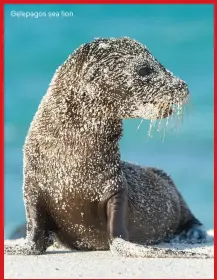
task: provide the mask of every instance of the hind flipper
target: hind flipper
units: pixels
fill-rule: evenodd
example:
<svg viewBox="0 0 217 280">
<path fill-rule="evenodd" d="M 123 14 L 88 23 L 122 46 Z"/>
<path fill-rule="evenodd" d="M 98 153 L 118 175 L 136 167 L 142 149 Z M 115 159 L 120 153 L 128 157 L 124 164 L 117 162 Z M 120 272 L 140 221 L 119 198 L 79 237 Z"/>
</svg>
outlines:
<svg viewBox="0 0 217 280">
<path fill-rule="evenodd" d="M 184 243 L 194 244 L 207 242 L 209 239 L 209 237 L 203 225 L 192 225 L 192 227 L 184 229 L 177 235 L 173 238 L 172 237 L 171 242 Z"/>
<path fill-rule="evenodd" d="M 198 219 L 193 216 L 192 217 L 188 222 L 187 222 L 180 226 L 178 230 L 176 235 L 171 240 L 171 242 L 185 243 L 194 244 L 210 242 L 211 240 L 211 236 L 208 235 L 206 230 L 204 226 Z"/>
</svg>

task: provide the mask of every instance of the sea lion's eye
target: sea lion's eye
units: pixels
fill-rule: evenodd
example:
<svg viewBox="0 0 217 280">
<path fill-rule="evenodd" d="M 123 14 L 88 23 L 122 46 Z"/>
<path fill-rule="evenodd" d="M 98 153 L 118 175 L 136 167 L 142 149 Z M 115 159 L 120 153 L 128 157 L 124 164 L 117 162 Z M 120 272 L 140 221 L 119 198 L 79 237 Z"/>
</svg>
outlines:
<svg viewBox="0 0 217 280">
<path fill-rule="evenodd" d="M 138 74 L 143 77 L 150 75 L 153 71 L 152 70 L 149 66 L 144 66 L 139 69 Z"/>
</svg>

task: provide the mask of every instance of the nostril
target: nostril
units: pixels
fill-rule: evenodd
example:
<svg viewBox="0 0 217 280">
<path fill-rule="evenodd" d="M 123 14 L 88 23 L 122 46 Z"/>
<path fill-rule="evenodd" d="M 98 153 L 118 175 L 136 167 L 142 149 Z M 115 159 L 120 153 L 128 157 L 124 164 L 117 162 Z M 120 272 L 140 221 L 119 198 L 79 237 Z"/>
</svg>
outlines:
<svg viewBox="0 0 217 280">
<path fill-rule="evenodd" d="M 188 84 L 187 86 L 186 82 L 182 81 L 180 83 L 180 88 L 183 89 L 189 94 L 189 93 Z"/>
<path fill-rule="evenodd" d="M 186 92 L 188 96 L 190 93 L 189 89 L 186 85 Z"/>
<path fill-rule="evenodd" d="M 188 87 L 187 83 L 183 81 L 181 82 L 181 86 L 187 89 Z"/>
<path fill-rule="evenodd" d="M 189 89 L 186 83 L 184 83 L 184 89 L 187 95 L 191 94 L 190 93 Z"/>
<path fill-rule="evenodd" d="M 190 95 L 190 92 L 188 87 L 186 83 L 184 81 L 182 84 L 182 90 L 184 97 L 185 102 L 184 100 L 185 103 L 188 99 Z"/>
</svg>

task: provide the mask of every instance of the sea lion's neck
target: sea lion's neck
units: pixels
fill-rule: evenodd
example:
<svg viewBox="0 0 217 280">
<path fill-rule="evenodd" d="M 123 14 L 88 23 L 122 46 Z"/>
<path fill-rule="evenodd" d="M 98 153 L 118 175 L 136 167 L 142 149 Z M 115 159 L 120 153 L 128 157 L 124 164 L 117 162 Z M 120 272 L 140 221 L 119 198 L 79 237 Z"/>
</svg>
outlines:
<svg viewBox="0 0 217 280">
<path fill-rule="evenodd" d="M 83 151 L 87 150 L 90 152 L 107 153 L 115 150 L 118 154 L 119 147 L 118 143 L 122 135 L 122 120 L 104 119 L 94 119 L 88 118 L 88 120 L 71 126 L 71 133 L 67 128 L 67 134 L 70 139 L 67 141 L 72 141 L 78 147 L 80 146 Z"/>
<path fill-rule="evenodd" d="M 49 130 L 55 136 L 59 138 L 60 136 L 71 137 L 74 141 L 84 139 L 88 139 L 105 142 L 108 141 L 118 141 L 122 135 L 122 120 L 116 117 L 109 112 L 109 110 L 98 104 L 92 104 L 85 99 L 87 98 L 81 99 L 81 92 L 76 93 L 73 89 L 70 93 L 69 90 L 64 90 L 57 87 L 55 88 L 51 87 L 46 94 L 42 103 L 40 104 L 47 104 L 47 106 L 40 106 L 39 110 L 41 117 L 50 120 Z"/>
<path fill-rule="evenodd" d="M 91 118 L 91 116 L 86 117 L 88 118 L 84 117 L 84 119 L 78 123 L 76 123 L 72 124 L 72 128 L 74 132 L 80 136 L 84 137 L 88 137 L 105 140 L 107 139 L 109 140 L 113 139 L 118 141 L 122 135 L 122 122 L 121 120 L 111 119 L 101 119 Z"/>
<path fill-rule="evenodd" d="M 122 134 L 122 120 L 118 119 L 108 118 L 105 117 L 97 118 L 90 114 L 86 114 L 82 115 L 79 111 L 72 112 L 64 111 L 58 111 L 53 109 L 51 104 L 49 109 L 44 110 L 44 107 L 39 108 L 31 126 L 33 130 L 35 130 L 36 124 L 34 124 L 36 121 L 38 128 L 41 132 L 40 137 L 44 137 L 48 138 L 52 141 L 62 141 L 69 144 L 69 146 L 75 147 L 76 146 L 81 146 L 86 142 L 85 147 L 96 146 L 104 146 L 105 148 L 114 145 L 117 141 L 117 146 Z M 41 122 L 37 121 L 37 119 L 49 119 L 49 126 L 44 125 L 45 121 Z"/>
</svg>

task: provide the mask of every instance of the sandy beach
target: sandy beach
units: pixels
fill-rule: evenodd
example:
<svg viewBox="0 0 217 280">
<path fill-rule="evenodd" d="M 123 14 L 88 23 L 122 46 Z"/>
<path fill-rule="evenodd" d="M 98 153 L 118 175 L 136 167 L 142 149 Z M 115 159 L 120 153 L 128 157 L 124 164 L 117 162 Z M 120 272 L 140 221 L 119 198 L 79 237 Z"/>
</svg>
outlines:
<svg viewBox="0 0 217 280">
<path fill-rule="evenodd" d="M 178 278 L 192 278 L 210 278 L 210 279 L 214 278 L 214 259 L 144 259 L 120 258 L 112 256 L 110 252 L 74 252 L 60 251 L 53 253 L 47 253 L 46 255 L 38 256 L 5 256 L 5 278 L 66 278 Z"/>
<path fill-rule="evenodd" d="M 144 258 L 125 258 L 112 255 L 110 251 L 83 252 L 71 251 L 63 248 L 59 249 L 53 248 L 51 247 L 44 255 L 36 256 L 27 256 L 5 255 L 4 266 L 4 277 L 8 279 L 13 278 L 87 278 L 159 278 L 173 278 L 180 279 L 193 278 L 197 279 L 202 278 L 210 279 L 214 278 L 214 260 L 212 257 L 207 259 L 191 259 L 183 258 L 179 259 L 171 258 L 163 258 L 165 259 L 155 258 L 150 259 Z M 202 245 L 178 245 L 174 248 L 191 250 L 198 253 L 205 253 L 213 257 L 214 247 L 212 241 Z M 173 245 L 158 245 L 161 247 L 166 247 L 168 248 Z M 18 240 L 10 242 L 19 242 Z"/>
</svg>

